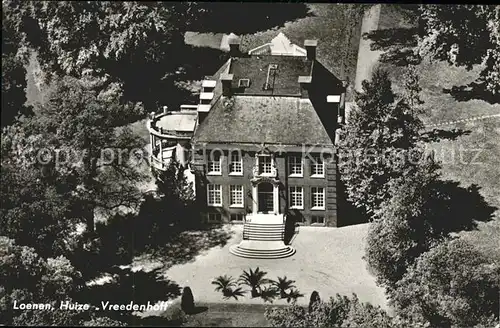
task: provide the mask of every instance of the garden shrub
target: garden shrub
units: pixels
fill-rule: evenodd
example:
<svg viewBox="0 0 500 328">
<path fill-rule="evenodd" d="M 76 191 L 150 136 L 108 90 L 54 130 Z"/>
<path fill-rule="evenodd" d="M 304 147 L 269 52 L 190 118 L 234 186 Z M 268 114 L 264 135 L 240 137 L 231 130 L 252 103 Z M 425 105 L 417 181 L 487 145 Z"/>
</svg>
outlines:
<svg viewBox="0 0 500 328">
<path fill-rule="evenodd" d="M 187 314 L 193 313 L 195 308 L 194 303 L 194 297 L 190 287 L 184 287 L 182 294 L 181 301 L 181 309 Z"/>
</svg>

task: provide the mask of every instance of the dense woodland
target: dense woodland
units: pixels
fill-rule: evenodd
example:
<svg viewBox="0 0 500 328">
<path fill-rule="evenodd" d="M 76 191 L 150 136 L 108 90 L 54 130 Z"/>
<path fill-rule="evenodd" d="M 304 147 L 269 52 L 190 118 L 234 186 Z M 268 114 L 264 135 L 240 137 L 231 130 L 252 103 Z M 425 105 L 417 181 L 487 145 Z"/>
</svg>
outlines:
<svg viewBox="0 0 500 328">
<path fill-rule="evenodd" d="M 94 312 L 70 312 L 54 311 L 41 315 L 34 311 L 17 312 L 12 309 L 12 300 L 55 304 L 62 300 L 87 302 L 91 299 L 99 300 L 100 293 L 114 293 L 124 301 L 130 299 L 131 277 L 122 271 L 117 273 L 122 292 L 90 288 L 86 282 L 143 251 L 154 249 L 179 232 L 196 225 L 195 200 L 176 162 L 159 180 L 160 199 L 143 195 L 137 186 L 147 178 L 138 170 L 134 150 L 145 147 L 128 126 L 161 104 L 179 104 L 191 95 L 178 84 L 194 75 L 201 66 L 210 69 L 226 56 L 222 52 L 200 57 L 184 43 L 184 32 L 210 26 L 219 19 L 207 3 L 71 1 L 65 2 L 13 1 L 3 0 L 2 5 L 2 96 L 0 258 L 0 323 L 11 325 L 111 325 L 140 324 L 128 313 L 118 313 L 113 319 Z M 362 303 L 355 297 L 339 296 L 328 301 L 318 301 L 308 310 L 295 305 L 266 313 L 274 326 L 357 326 L 489 327 L 498 322 L 500 263 L 485 258 L 470 244 L 455 236 L 455 232 L 472 229 L 481 216 L 466 206 L 473 203 L 487 206 L 476 190 L 462 188 L 440 177 L 440 164 L 423 151 L 424 136 L 419 118 L 421 102 L 418 80 L 409 62 L 407 87 L 402 94 L 394 93 L 387 72 L 377 70 L 370 81 L 365 81 L 342 137 L 341 155 L 349 157 L 348 151 L 370 148 L 391 154 L 390 162 L 341 161 L 340 169 L 350 201 L 362 211 L 371 223 L 366 248 L 366 261 L 375 273 L 378 283 L 385 288 L 395 315 L 391 317 L 381 309 Z M 413 58 L 429 57 L 465 67 L 483 63 L 484 68 L 474 86 L 494 98 L 500 95 L 500 10 L 498 6 L 474 5 L 439 6 L 427 5 L 411 7 L 421 18 L 418 45 L 413 49 L 396 49 L 393 56 L 409 55 Z M 50 90 L 42 103 L 26 106 L 26 67 L 28 58 L 34 51 L 37 55 Z M 146 275 L 140 279 L 158 291 L 157 300 L 180 295 L 175 285 Z M 102 161 L 101 154 L 104 149 L 126 150 L 123 157 Z M 124 235 L 132 229 L 136 232 L 135 245 L 129 246 Z M 95 222 L 96 213 L 105 213 L 110 220 L 105 224 Z M 397 161 L 408 156 L 424 159 L 419 161 Z M 116 211 L 121 208 L 130 209 L 126 215 Z M 188 224 L 178 217 L 194 218 Z"/>
</svg>

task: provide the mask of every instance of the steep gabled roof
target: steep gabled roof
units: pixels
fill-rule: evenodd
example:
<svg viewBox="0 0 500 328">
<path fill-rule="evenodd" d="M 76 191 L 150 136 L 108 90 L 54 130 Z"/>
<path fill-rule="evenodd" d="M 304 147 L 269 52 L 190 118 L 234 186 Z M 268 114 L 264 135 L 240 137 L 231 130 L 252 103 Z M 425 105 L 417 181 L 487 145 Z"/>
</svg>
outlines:
<svg viewBox="0 0 500 328">
<path fill-rule="evenodd" d="M 289 38 L 281 32 L 277 36 L 273 38 L 270 42 L 259 46 L 248 51 L 249 54 L 261 54 L 276 55 L 299 56 L 306 56 L 306 50 L 291 42 Z"/>
<path fill-rule="evenodd" d="M 310 101 L 297 97 L 246 96 L 240 95 L 229 98 L 223 96 L 216 102 L 207 116 L 197 129 L 193 138 L 194 143 L 239 143 L 299 145 L 332 145 L 333 143 Z"/>
<path fill-rule="evenodd" d="M 259 94 L 266 95 L 300 95 L 300 86 L 298 82 L 298 77 L 311 75 L 312 68 L 312 62 L 305 57 L 285 56 L 276 56 L 264 55 L 262 56 L 255 56 L 236 58 L 231 61 L 229 72 L 234 75 L 232 87 L 235 89 L 235 93 L 241 93 L 255 95 Z M 242 89 L 238 88 L 239 79 L 249 79 L 250 83 L 249 87 Z M 277 68 L 268 79 L 268 73 L 270 65 L 276 65 Z M 271 89 L 267 90 L 263 90 L 263 86 L 266 82 L 270 83 Z"/>
</svg>

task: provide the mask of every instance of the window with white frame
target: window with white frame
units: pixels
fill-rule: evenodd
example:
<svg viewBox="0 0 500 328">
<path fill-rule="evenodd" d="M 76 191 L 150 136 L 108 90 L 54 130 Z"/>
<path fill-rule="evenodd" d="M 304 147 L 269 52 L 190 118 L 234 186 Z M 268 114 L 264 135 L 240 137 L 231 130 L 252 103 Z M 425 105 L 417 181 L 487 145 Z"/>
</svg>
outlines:
<svg viewBox="0 0 500 328">
<path fill-rule="evenodd" d="M 219 213 L 208 213 L 208 217 L 207 219 L 208 223 L 217 223 L 222 221 L 222 215 Z"/>
<path fill-rule="evenodd" d="M 312 209 L 319 209 L 324 210 L 325 206 L 325 188 L 321 187 L 312 187 L 311 190 L 311 197 Z"/>
<path fill-rule="evenodd" d="M 298 186 L 294 186 L 289 188 L 290 200 L 290 208 L 301 209 L 303 209 L 303 188 Z"/>
<path fill-rule="evenodd" d="M 311 224 L 313 224 L 324 225 L 325 223 L 325 218 L 322 216 L 312 216 L 311 219 Z"/>
<path fill-rule="evenodd" d="M 211 206 L 222 206 L 222 186 L 218 184 L 208 184 L 207 189 L 208 187 L 208 205 Z"/>
<path fill-rule="evenodd" d="M 272 172 L 272 157 L 269 155 L 260 155 L 258 156 L 259 168 L 259 174 L 271 174 Z"/>
<path fill-rule="evenodd" d="M 242 161 L 242 157 L 240 152 L 238 151 L 233 151 L 232 153 L 231 151 L 229 170 L 229 174 L 237 175 L 241 175 L 243 174 Z"/>
<path fill-rule="evenodd" d="M 303 176 L 303 172 L 302 157 L 294 156 L 290 156 L 288 161 L 289 165 L 289 175 L 292 176 Z"/>
<path fill-rule="evenodd" d="M 243 186 L 241 185 L 231 185 L 230 188 L 230 206 L 235 207 L 242 207 L 244 206 L 243 199 Z"/>
<path fill-rule="evenodd" d="M 220 175 L 221 173 L 221 156 L 220 152 L 216 151 L 212 151 L 208 156 L 208 174 L 213 174 Z"/>
<path fill-rule="evenodd" d="M 319 156 L 314 156 L 311 161 L 311 176 L 314 177 L 324 177 L 324 164 L 323 159 Z"/>
</svg>

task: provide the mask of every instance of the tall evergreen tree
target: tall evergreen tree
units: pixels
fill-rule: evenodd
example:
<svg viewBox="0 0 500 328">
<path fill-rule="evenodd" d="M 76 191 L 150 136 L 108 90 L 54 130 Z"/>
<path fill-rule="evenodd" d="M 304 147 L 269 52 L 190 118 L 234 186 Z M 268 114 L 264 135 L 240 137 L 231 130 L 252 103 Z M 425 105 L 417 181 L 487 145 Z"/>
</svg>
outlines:
<svg viewBox="0 0 500 328">
<path fill-rule="evenodd" d="M 363 92 L 356 94 L 356 105 L 350 113 L 340 145 L 340 152 L 339 167 L 342 179 L 346 186 L 349 199 L 358 207 L 372 214 L 389 195 L 387 183 L 393 178 L 398 177 L 404 171 L 416 165 L 410 156 L 417 158 L 423 154 L 418 150 L 417 145 L 422 124 L 411 108 L 404 99 L 400 99 L 393 91 L 387 72 L 377 69 L 373 74 L 371 81 L 363 81 Z"/>
<path fill-rule="evenodd" d="M 166 171 L 153 171 L 156 178 L 157 189 L 162 198 L 162 206 L 169 219 L 163 221 L 166 223 L 171 223 L 180 224 L 185 227 L 197 223 L 198 215 L 195 204 L 194 183 L 188 180 L 186 174 L 186 169 L 177 161 L 174 158 L 170 163 Z"/>
<path fill-rule="evenodd" d="M 374 270 L 379 284 L 387 288 L 390 296 L 396 284 L 406 272 L 409 265 L 413 264 L 416 258 L 433 246 L 435 242 L 447 236 L 447 231 L 440 231 L 434 227 L 436 223 L 433 219 L 442 220 L 441 216 L 437 218 L 431 211 L 435 210 L 430 206 L 437 176 L 437 165 L 431 161 L 423 165 L 419 166 L 417 170 L 403 172 L 400 176 L 388 183 L 387 192 L 392 196 L 385 199 L 379 209 L 375 211 L 375 221 L 370 225 L 366 245 L 366 259 L 370 267 Z"/>
</svg>

